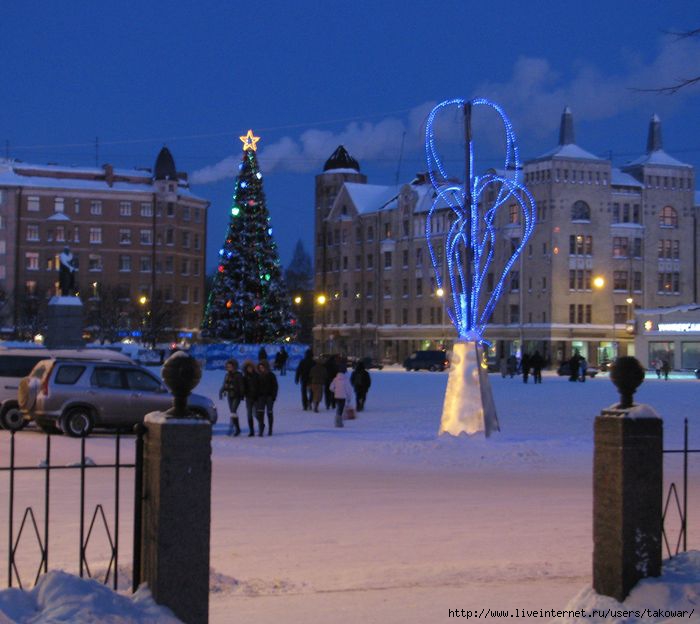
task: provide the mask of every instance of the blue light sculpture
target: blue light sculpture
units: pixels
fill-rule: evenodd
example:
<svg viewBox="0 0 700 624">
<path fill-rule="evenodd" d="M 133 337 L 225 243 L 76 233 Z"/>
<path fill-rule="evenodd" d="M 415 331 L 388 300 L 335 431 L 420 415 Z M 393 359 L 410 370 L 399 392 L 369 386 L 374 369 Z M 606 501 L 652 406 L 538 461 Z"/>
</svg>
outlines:
<svg viewBox="0 0 700 624">
<path fill-rule="evenodd" d="M 485 99 L 443 101 L 431 111 L 426 124 L 426 155 L 430 179 L 435 190 L 435 197 L 426 221 L 426 237 L 438 287 L 444 289 L 447 313 L 457 331 L 459 339 L 455 344 L 442 417 L 440 431 L 457 435 L 463 432 L 470 434 L 483 431 L 488 435 L 499 428 L 483 355 L 484 332 L 511 269 L 521 253 L 534 228 L 536 220 L 535 201 L 521 181 L 521 165 L 512 125 L 500 106 Z M 473 167 L 475 149 L 472 137 L 472 110 L 473 106 L 487 106 L 498 113 L 504 125 L 506 149 L 503 174 L 490 173 L 475 175 Z M 437 114 L 452 107 L 463 108 L 465 127 L 465 166 L 464 184 L 452 183 L 438 152 L 434 128 Z M 499 208 L 507 204 L 509 208 L 515 204 L 519 209 L 519 219 L 510 218 L 521 224 L 522 229 L 519 244 L 505 263 L 491 293 L 483 292 L 488 273 L 494 258 L 497 236 L 495 218 Z M 449 279 L 449 293 L 446 288 L 432 241 L 432 218 L 435 211 L 446 207 L 452 211 L 453 217 L 444 245 Z M 488 192 L 492 190 L 494 199 L 487 202 Z"/>
</svg>

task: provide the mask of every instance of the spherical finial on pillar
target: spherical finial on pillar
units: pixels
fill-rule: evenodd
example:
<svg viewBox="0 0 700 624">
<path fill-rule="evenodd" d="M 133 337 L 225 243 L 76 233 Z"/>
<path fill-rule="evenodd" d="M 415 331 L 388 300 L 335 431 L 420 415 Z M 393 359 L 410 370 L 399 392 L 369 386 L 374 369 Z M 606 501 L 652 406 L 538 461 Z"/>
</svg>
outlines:
<svg viewBox="0 0 700 624">
<path fill-rule="evenodd" d="M 174 396 L 173 407 L 166 413 L 175 418 L 184 418 L 188 417 L 187 406 L 187 399 L 192 390 L 197 386 L 201 378 L 201 368 L 196 359 L 183 352 L 179 351 L 170 356 L 162 366 L 162 379 Z"/>
<path fill-rule="evenodd" d="M 617 359 L 611 369 L 610 377 L 620 393 L 621 401 L 617 408 L 622 409 L 633 407 L 633 396 L 639 386 L 643 382 L 645 375 L 645 371 L 642 365 L 635 357 L 629 356 L 625 356 Z"/>
</svg>

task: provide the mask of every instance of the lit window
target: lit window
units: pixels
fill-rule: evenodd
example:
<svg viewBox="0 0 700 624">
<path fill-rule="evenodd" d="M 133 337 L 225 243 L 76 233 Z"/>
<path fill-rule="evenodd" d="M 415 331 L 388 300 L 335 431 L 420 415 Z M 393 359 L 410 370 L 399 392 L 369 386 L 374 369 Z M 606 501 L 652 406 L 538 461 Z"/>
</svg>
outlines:
<svg viewBox="0 0 700 624">
<path fill-rule="evenodd" d="M 102 243 L 102 227 L 91 227 L 89 231 L 89 242 L 94 244 L 98 244 Z"/>
<path fill-rule="evenodd" d="M 145 217 L 152 217 L 153 215 L 153 207 L 151 203 L 141 203 L 140 210 L 140 216 Z"/>
<path fill-rule="evenodd" d="M 40 211 L 40 198 L 37 196 L 27 196 L 27 211 Z"/>
<path fill-rule="evenodd" d="M 64 211 L 64 198 L 60 197 L 56 197 L 54 201 L 54 211 L 58 213 L 63 213 Z"/>
<path fill-rule="evenodd" d="M 121 201 L 119 204 L 120 216 L 131 216 L 132 212 L 132 206 L 131 202 L 127 201 Z"/>
<path fill-rule="evenodd" d="M 674 228 L 678 228 L 678 218 L 676 210 L 670 206 L 666 206 L 660 211 L 659 218 L 659 224 L 661 227 Z"/>
<path fill-rule="evenodd" d="M 39 254 L 36 252 L 26 252 L 25 255 L 25 267 L 27 270 L 34 271 L 39 270 Z"/>
</svg>

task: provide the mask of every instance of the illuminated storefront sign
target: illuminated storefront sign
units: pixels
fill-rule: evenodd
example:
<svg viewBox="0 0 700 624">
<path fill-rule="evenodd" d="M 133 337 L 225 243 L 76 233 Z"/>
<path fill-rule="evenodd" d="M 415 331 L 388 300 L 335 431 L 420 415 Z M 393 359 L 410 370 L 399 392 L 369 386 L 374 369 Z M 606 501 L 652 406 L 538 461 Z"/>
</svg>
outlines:
<svg viewBox="0 0 700 624">
<path fill-rule="evenodd" d="M 658 323 L 658 331 L 663 332 L 700 332 L 700 323 Z"/>
</svg>

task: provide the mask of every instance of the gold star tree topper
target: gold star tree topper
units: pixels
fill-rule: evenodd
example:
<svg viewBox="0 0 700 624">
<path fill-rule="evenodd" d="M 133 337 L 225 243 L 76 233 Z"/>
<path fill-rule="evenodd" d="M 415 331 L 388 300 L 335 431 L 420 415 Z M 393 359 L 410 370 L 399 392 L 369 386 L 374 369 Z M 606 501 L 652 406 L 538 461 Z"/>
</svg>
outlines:
<svg viewBox="0 0 700 624">
<path fill-rule="evenodd" d="M 243 143 L 243 151 L 250 149 L 256 152 L 257 148 L 257 143 L 261 138 L 253 135 L 253 130 L 249 129 L 246 135 L 238 137 Z"/>
</svg>

